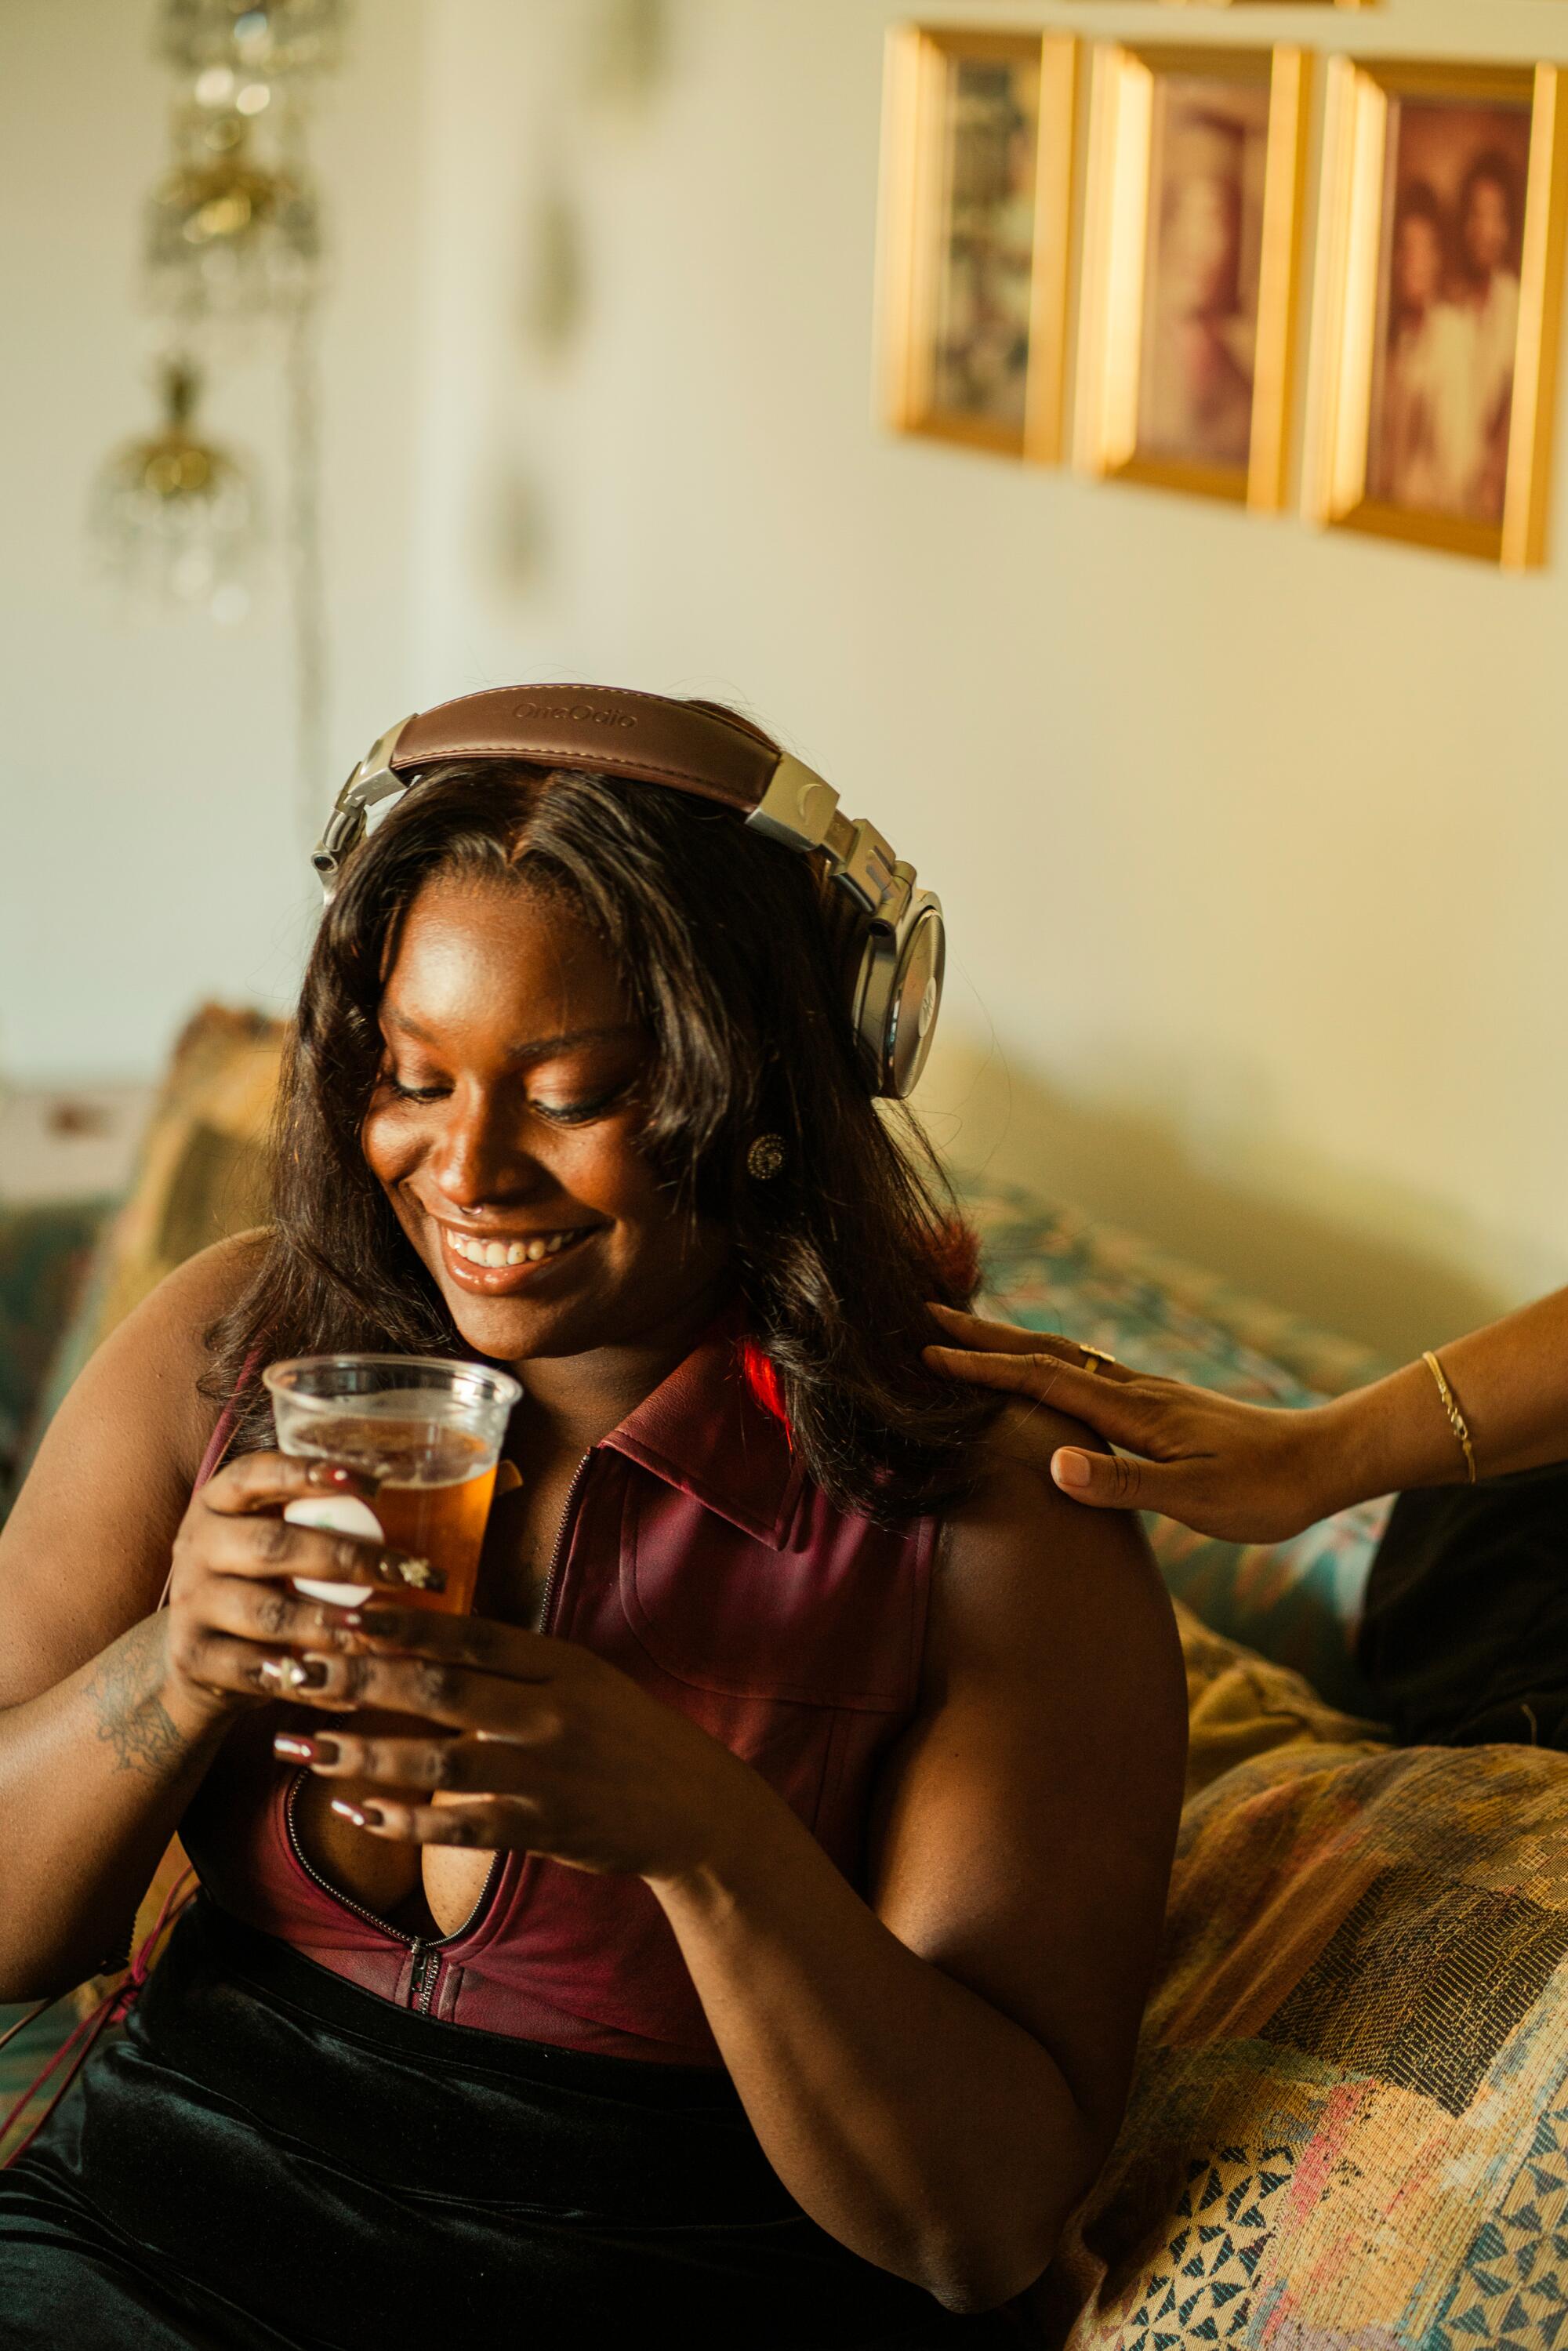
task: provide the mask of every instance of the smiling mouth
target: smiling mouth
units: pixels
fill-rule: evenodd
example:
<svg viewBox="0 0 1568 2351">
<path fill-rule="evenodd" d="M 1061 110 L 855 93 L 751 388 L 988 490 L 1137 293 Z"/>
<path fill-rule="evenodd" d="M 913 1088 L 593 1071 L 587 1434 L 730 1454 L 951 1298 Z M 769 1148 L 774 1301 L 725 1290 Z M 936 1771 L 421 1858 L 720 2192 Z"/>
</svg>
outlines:
<svg viewBox="0 0 1568 2351">
<path fill-rule="evenodd" d="M 534 1276 L 539 1270 L 589 1238 L 594 1228 L 580 1228 L 502 1239 L 463 1234 L 443 1225 L 442 1230 L 446 1257 L 457 1280 L 488 1289 L 509 1288 Z"/>
</svg>

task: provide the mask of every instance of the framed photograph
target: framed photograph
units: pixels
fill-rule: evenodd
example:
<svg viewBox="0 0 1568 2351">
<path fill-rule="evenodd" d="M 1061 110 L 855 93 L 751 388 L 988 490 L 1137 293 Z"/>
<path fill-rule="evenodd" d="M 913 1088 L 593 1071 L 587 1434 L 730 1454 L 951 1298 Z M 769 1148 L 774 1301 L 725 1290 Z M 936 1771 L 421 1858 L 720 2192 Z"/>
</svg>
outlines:
<svg viewBox="0 0 1568 2351">
<path fill-rule="evenodd" d="M 1284 504 L 1306 135 L 1307 59 L 1301 50 L 1179 49 L 1105 44 L 1094 51 L 1075 442 L 1077 461 L 1089 472 L 1228 498 L 1264 511 Z"/>
<path fill-rule="evenodd" d="M 1071 211 L 1076 43 L 1069 37 L 901 26 L 889 37 L 883 142 L 882 328 L 884 415 L 895 429 L 1051 463 L 1061 455 Z"/>
<path fill-rule="evenodd" d="M 1560 70 L 1338 60 L 1330 68 L 1305 506 L 1312 518 L 1523 569 L 1544 560 L 1561 303 L 1568 142 L 1558 122 L 1564 79 Z"/>
</svg>

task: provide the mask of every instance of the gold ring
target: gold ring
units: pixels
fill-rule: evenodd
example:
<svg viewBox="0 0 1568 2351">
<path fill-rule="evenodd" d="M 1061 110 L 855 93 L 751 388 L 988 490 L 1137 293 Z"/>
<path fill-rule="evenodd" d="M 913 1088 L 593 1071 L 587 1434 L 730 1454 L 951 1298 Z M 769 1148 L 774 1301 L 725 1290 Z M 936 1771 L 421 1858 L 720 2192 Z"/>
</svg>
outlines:
<svg viewBox="0 0 1568 2351">
<path fill-rule="evenodd" d="M 1114 1364 L 1119 1360 L 1105 1351 L 1079 1343 L 1085 1360 L 1080 1368 L 1089 1376 L 1097 1376 L 1102 1364 Z"/>
</svg>

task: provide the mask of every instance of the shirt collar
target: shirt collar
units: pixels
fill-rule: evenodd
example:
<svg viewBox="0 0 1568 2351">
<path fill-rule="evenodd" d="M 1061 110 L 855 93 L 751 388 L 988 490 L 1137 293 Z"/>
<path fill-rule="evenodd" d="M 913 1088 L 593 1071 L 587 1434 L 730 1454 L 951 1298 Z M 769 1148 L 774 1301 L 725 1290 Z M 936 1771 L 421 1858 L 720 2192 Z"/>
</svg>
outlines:
<svg viewBox="0 0 1568 2351">
<path fill-rule="evenodd" d="M 719 1317 L 684 1361 L 602 1442 L 753 1537 L 777 1550 L 784 1546 L 802 1479 L 785 1426 L 755 1395 L 743 1367 L 744 1315 L 735 1307 Z"/>
</svg>

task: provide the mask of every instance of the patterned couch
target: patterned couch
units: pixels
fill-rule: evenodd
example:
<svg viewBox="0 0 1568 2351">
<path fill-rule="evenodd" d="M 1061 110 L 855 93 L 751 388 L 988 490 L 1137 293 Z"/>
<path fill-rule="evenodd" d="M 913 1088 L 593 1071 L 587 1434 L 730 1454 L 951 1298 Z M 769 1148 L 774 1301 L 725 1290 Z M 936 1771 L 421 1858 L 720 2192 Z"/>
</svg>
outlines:
<svg viewBox="0 0 1568 2351">
<path fill-rule="evenodd" d="M 1187 1669 L 1192 1732 L 1189 1782 L 1160 1973 L 1146 2017 L 1130 2112 L 1112 2158 L 1031 2302 L 1040 2341 L 1071 2351 L 1173 2351 L 1215 2344 L 1291 2351 L 1551 2351 L 1568 2326 L 1568 1758 L 1521 1749 L 1397 1750 L 1366 1719 L 1352 1655 L 1356 1607 L 1386 1508 L 1379 1504 L 1268 1550 L 1207 1542 L 1156 1520 L 1150 1531 L 1176 1608 Z M 41 1271 L 37 1237 L 9 1260 L 0 1228 L 0 1408 L 37 1428 L 96 1341 L 173 1262 L 259 1212 L 260 1149 L 278 1040 L 264 1021 L 211 1008 L 188 1029 L 152 1119 L 137 1182 L 100 1237 L 85 1287 L 38 1398 L 23 1395 L 42 1352 L 34 1315 L 58 1322 L 68 1264 Z M 1015 1320 L 1071 1332 L 1130 1361 L 1250 1397 L 1300 1404 L 1376 1374 L 1374 1358 L 1103 1227 L 973 1177 L 961 1186 L 984 1241 L 991 1299 Z M 27 2077 L 61 2026 L 45 2019 L 0 2057 L 0 2090 Z M 25 1259 L 32 1291 L 21 1304 L 5 1270 Z M 64 1254 L 83 1252 L 79 1220 Z"/>
</svg>

